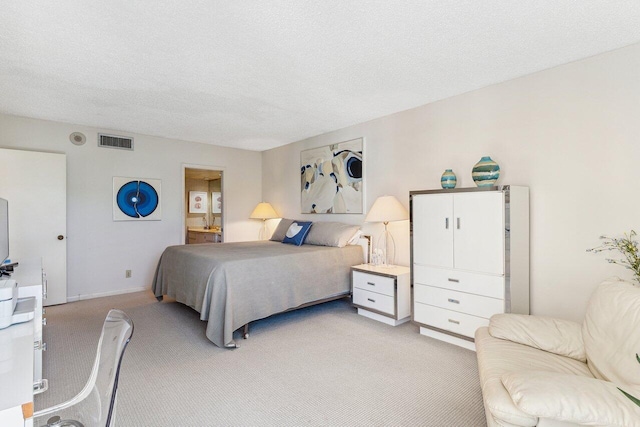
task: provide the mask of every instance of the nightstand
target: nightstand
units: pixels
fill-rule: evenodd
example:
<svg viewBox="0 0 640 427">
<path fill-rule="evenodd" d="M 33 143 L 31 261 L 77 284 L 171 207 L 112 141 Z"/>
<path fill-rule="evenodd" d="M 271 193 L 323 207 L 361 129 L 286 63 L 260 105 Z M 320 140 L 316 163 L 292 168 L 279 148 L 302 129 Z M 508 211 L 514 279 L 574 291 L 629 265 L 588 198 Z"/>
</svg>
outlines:
<svg viewBox="0 0 640 427">
<path fill-rule="evenodd" d="M 376 266 L 368 264 L 364 264 L 351 267 L 352 277 L 352 305 L 358 308 L 358 314 L 384 323 L 392 326 L 396 326 L 410 320 L 411 314 L 411 308 L 410 271 L 409 267 L 399 266 L 388 267 L 384 266 Z"/>
</svg>

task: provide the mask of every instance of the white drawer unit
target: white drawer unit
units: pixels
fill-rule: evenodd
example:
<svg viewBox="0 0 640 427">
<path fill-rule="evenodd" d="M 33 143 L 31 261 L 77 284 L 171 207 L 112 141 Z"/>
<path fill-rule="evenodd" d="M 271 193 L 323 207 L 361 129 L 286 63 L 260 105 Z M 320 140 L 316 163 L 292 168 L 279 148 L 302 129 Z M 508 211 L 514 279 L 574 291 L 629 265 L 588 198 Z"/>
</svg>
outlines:
<svg viewBox="0 0 640 427">
<path fill-rule="evenodd" d="M 409 320 L 411 315 L 410 268 L 402 266 L 375 266 L 367 264 L 352 267 L 352 304 L 358 308 L 358 314 L 387 324 L 392 326 L 396 326 Z"/>
<path fill-rule="evenodd" d="M 395 295 L 396 277 L 382 276 L 370 273 L 361 272 L 356 270 L 357 271 L 353 271 L 353 287 L 356 288 L 381 294 L 393 297 Z"/>
<path fill-rule="evenodd" d="M 420 303 L 414 304 L 414 318 L 417 322 L 428 325 L 460 335 L 465 336 L 473 336 L 476 329 L 489 324 L 489 319 L 449 310 Z"/>
<path fill-rule="evenodd" d="M 529 191 L 527 187 L 497 186 L 480 188 L 416 191 L 410 192 L 411 219 L 411 247 L 413 298 L 413 322 L 419 325 L 422 334 L 475 350 L 473 339 L 476 328 L 487 325 L 491 315 L 501 313 L 529 314 Z"/>
<path fill-rule="evenodd" d="M 357 288 L 354 288 L 353 295 L 353 304 L 356 306 L 368 309 L 394 317 L 396 316 L 396 305 L 394 296 L 389 296 Z"/>
<path fill-rule="evenodd" d="M 449 310 L 456 311 L 490 319 L 492 315 L 505 312 L 504 305 L 504 300 L 450 290 L 446 289 L 423 285 L 414 284 L 414 298 L 416 303 L 421 303 L 431 305 Z"/>
<path fill-rule="evenodd" d="M 450 269 L 436 268 L 415 264 L 413 272 L 413 278 L 414 284 L 420 284 L 438 287 L 463 292 L 487 296 L 500 299 L 505 299 L 505 277 L 473 273 Z"/>
</svg>

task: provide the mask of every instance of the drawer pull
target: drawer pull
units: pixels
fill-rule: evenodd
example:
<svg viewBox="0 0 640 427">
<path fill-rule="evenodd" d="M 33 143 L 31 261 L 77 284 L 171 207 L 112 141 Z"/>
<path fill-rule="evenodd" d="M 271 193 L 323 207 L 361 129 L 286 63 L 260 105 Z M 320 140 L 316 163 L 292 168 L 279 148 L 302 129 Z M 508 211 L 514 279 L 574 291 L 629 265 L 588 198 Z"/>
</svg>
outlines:
<svg viewBox="0 0 640 427">
<path fill-rule="evenodd" d="M 376 301 L 375 300 L 371 298 L 367 298 L 368 301 L 375 303 Z"/>
<path fill-rule="evenodd" d="M 448 278 L 448 281 L 451 282 L 459 283 L 459 279 Z"/>
<path fill-rule="evenodd" d="M 460 323 L 461 322 L 452 319 L 448 319 L 448 322 L 459 325 Z"/>
<path fill-rule="evenodd" d="M 450 298 L 449 297 L 448 302 L 456 304 L 460 304 L 460 301 L 455 299 Z"/>
<path fill-rule="evenodd" d="M 371 282 L 367 282 L 368 285 L 375 286 L 375 283 Z"/>
</svg>

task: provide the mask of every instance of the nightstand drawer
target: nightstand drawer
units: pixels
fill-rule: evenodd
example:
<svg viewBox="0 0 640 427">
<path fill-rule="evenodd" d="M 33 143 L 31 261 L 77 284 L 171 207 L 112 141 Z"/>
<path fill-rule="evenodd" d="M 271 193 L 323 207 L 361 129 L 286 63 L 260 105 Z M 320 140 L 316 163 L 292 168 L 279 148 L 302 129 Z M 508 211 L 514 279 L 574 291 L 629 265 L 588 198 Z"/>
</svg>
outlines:
<svg viewBox="0 0 640 427">
<path fill-rule="evenodd" d="M 353 271 L 353 281 L 354 293 L 356 288 L 381 294 L 393 297 L 395 294 L 395 279 L 391 277 L 386 277 L 358 271 Z"/>
<path fill-rule="evenodd" d="M 419 303 L 414 303 L 414 320 L 419 323 L 431 326 L 465 336 L 473 338 L 476 330 L 480 327 L 488 326 L 490 320 L 480 317 L 474 316 Z"/>
<path fill-rule="evenodd" d="M 434 287 L 417 284 L 414 287 L 414 302 L 421 303 L 485 318 L 489 319 L 492 315 L 504 312 L 504 300 L 460 292 Z"/>
<path fill-rule="evenodd" d="M 419 284 L 432 286 L 501 299 L 504 299 L 505 294 L 504 291 L 505 287 L 504 276 L 495 276 L 483 274 L 472 273 L 454 270 L 427 267 L 422 265 L 414 264 L 414 284 Z"/>
<path fill-rule="evenodd" d="M 353 293 L 353 304 L 362 307 L 371 309 L 394 316 L 395 312 L 394 306 L 395 304 L 395 300 L 393 296 L 389 296 L 357 288 L 354 288 Z"/>
</svg>

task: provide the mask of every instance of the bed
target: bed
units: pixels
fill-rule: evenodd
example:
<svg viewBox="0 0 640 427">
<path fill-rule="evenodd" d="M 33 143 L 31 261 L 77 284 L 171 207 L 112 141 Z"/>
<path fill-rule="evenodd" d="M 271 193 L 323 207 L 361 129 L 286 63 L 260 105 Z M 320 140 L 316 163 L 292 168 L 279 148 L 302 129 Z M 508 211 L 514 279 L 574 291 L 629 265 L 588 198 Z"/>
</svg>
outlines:
<svg viewBox="0 0 640 427">
<path fill-rule="evenodd" d="M 366 252 L 363 248 L 363 241 L 368 243 L 368 239 L 360 239 L 360 244 L 335 247 L 306 244 L 299 246 L 284 244 L 278 241 L 267 241 L 171 246 L 164 251 L 158 264 L 152 287 L 155 296 L 160 300 L 166 295 L 200 312 L 200 319 L 207 322 L 206 337 L 219 347 L 233 348 L 238 346 L 233 338 L 234 331 L 256 320 L 289 310 L 350 295 L 350 267 L 364 262 Z"/>
</svg>

